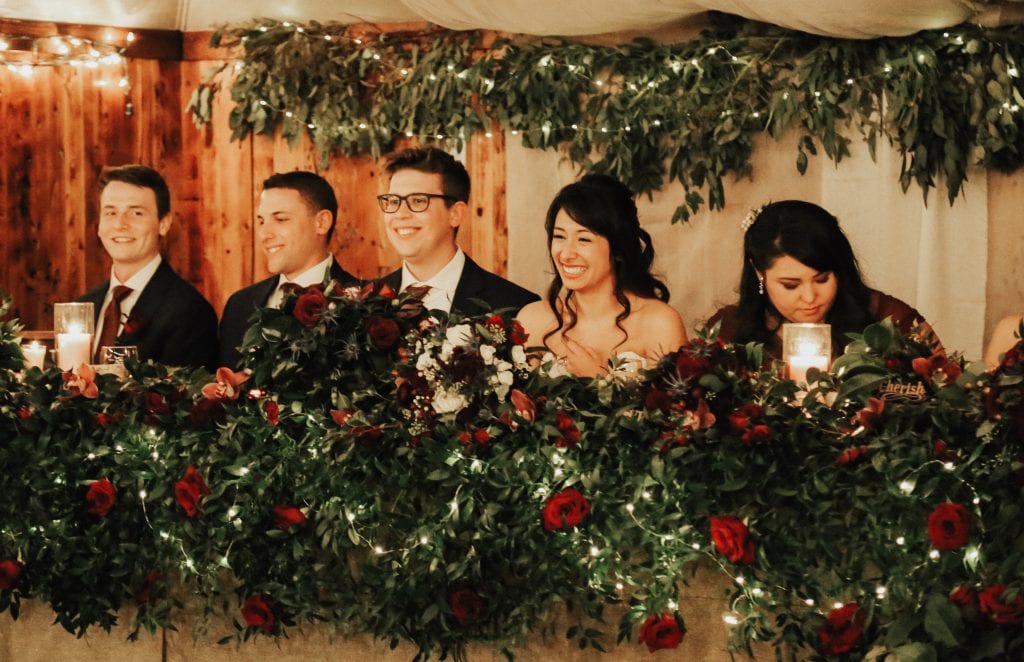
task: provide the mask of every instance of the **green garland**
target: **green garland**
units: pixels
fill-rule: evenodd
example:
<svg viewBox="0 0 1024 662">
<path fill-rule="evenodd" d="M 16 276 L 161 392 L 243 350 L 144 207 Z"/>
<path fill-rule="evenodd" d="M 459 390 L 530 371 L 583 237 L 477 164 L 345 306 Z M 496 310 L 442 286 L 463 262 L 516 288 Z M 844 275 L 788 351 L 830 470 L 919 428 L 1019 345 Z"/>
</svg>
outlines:
<svg viewBox="0 0 1024 662">
<path fill-rule="evenodd" d="M 134 607 L 132 634 L 172 626 L 186 604 L 223 643 L 285 633 L 308 621 L 418 646 L 422 654 L 460 652 L 469 642 L 486 641 L 509 653 L 531 632 L 547 628 L 552 608 L 568 605 L 570 637 L 597 649 L 635 637 L 652 649 L 679 645 L 690 609 L 679 586 L 699 566 L 728 576 L 732 647 L 747 650 L 756 640 L 828 656 L 894 653 L 902 659 L 1018 658 L 1024 650 L 1024 519 L 1020 515 L 1024 427 L 1024 347 L 1011 350 L 999 371 L 977 375 L 882 322 L 856 338 L 830 374 L 813 373 L 809 393 L 760 369 L 761 349 L 700 340 L 668 357 L 641 379 L 611 376 L 590 382 L 525 369 L 521 330 L 506 315 L 433 322 L 416 299 L 376 284 L 360 289 L 310 288 L 279 309 L 263 309 L 246 339 L 250 377 L 221 368 L 216 376 L 135 364 L 124 382 L 110 375 L 26 370 L 17 381 L 10 368 L 19 362 L 14 325 L 0 329 L 0 607 L 16 617 L 22 598 L 49 603 L 59 624 L 79 635 L 96 626 L 107 629 Z M 881 400 L 874 397 L 886 383 L 926 395 L 922 400 Z M 607 632 L 601 616 L 615 604 L 623 614 L 616 634 Z"/>
<path fill-rule="evenodd" d="M 459 146 L 471 135 L 498 127 L 520 136 L 527 147 L 564 149 L 580 170 L 612 173 L 640 192 L 652 192 L 678 180 L 686 193 L 672 220 L 685 220 L 706 202 L 715 210 L 724 206 L 726 177 L 750 178 L 754 137 L 764 132 L 779 140 L 789 128 L 800 132 L 795 165 L 801 174 L 819 147 L 836 163 L 849 154 L 850 132 L 865 139 L 873 156 L 879 139 L 889 140 L 902 156 L 900 182 L 904 190 L 916 182 L 925 195 L 941 176 L 951 203 L 958 195 L 970 165 L 1009 171 L 1020 167 L 1024 153 L 1021 68 L 1024 64 L 1024 33 L 1018 28 L 995 31 L 966 26 L 866 41 L 825 38 L 716 15 L 710 28 L 694 41 L 668 45 L 640 41 L 612 48 L 549 40 L 503 40 L 484 45 L 478 32 L 356 33 L 343 25 L 262 21 L 224 28 L 213 34 L 212 45 L 242 48 L 231 88 L 233 138 L 272 133 L 279 127 L 290 142 L 307 130 L 325 164 L 331 153 L 382 155 L 399 134 Z M 189 107 L 198 125 L 209 121 L 221 77 L 212 76 L 194 91 Z"/>
</svg>

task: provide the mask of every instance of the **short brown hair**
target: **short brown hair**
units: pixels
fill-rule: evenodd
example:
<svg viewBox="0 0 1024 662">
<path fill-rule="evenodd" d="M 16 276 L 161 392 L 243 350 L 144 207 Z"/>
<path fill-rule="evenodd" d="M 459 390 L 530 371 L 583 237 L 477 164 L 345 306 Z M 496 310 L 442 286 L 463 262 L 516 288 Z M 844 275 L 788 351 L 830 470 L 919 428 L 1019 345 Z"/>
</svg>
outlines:
<svg viewBox="0 0 1024 662">
<path fill-rule="evenodd" d="M 468 203 L 470 191 L 470 179 L 465 167 L 450 154 L 434 147 L 410 148 L 387 155 L 385 169 L 391 176 L 399 170 L 410 169 L 426 173 L 439 174 L 442 179 L 442 193 L 457 201 Z M 446 200 L 446 205 L 450 207 L 452 203 Z"/>
<path fill-rule="evenodd" d="M 117 181 L 127 183 L 138 187 L 151 189 L 154 193 L 156 199 L 158 218 L 163 218 L 170 212 L 170 196 L 168 187 L 163 177 L 155 170 L 147 166 L 136 164 L 129 164 L 120 166 L 108 166 L 103 168 L 99 177 L 98 186 L 101 193 L 111 181 Z"/>
</svg>

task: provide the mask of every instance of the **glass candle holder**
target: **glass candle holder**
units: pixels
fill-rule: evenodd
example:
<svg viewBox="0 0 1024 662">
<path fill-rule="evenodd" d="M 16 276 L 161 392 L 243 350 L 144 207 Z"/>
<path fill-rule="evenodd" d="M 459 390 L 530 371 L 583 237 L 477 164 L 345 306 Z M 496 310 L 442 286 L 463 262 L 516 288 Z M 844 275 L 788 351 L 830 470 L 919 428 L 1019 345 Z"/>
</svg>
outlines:
<svg viewBox="0 0 1024 662">
<path fill-rule="evenodd" d="M 829 324 L 799 323 L 788 323 L 783 325 L 783 360 L 786 364 L 788 378 L 797 382 L 806 382 L 808 369 L 814 368 L 824 371 L 828 370 L 831 360 L 831 329 Z"/>
<path fill-rule="evenodd" d="M 22 345 L 21 347 L 24 357 L 24 368 L 27 369 L 34 367 L 41 369 L 44 367 L 47 348 L 37 341 L 32 341 L 31 343 Z"/>
<path fill-rule="evenodd" d="M 90 302 L 82 303 L 75 302 L 71 303 L 54 303 L 54 330 L 56 345 L 56 358 L 58 367 L 65 371 L 73 370 L 84 363 L 89 365 L 92 352 L 92 341 L 95 328 L 94 305 Z"/>
</svg>

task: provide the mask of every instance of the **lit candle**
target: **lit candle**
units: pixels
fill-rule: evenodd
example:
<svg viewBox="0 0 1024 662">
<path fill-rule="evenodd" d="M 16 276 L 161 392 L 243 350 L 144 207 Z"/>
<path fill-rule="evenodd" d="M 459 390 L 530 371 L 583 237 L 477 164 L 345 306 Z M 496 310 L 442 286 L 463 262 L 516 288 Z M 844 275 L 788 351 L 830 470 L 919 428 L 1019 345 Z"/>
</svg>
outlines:
<svg viewBox="0 0 1024 662">
<path fill-rule="evenodd" d="M 831 335 L 830 326 L 826 324 L 790 324 L 783 324 L 783 359 L 788 367 L 788 378 L 797 382 L 806 382 L 809 369 L 814 368 L 824 371 L 828 370 L 831 358 Z"/>
<path fill-rule="evenodd" d="M 816 368 L 823 371 L 828 369 L 830 356 L 816 353 L 818 349 L 814 344 L 808 343 L 801 343 L 796 354 L 791 355 L 788 362 L 789 370 L 789 378 L 794 381 L 805 382 L 807 373 L 810 368 Z"/>
<path fill-rule="evenodd" d="M 83 332 L 79 326 L 71 325 L 66 332 L 56 334 L 57 354 L 57 362 L 60 369 L 66 371 L 74 370 L 80 365 L 90 363 L 92 333 Z"/>
<path fill-rule="evenodd" d="M 45 361 L 46 348 L 37 341 L 33 341 L 27 345 L 22 345 L 22 350 L 25 357 L 25 369 L 36 367 L 42 369 Z"/>
</svg>

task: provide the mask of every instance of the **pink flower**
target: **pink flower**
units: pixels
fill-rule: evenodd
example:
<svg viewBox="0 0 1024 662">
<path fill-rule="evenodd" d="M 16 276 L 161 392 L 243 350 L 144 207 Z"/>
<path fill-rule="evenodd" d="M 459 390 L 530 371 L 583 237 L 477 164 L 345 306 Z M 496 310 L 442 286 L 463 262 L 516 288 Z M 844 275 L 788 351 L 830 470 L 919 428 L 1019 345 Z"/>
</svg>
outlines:
<svg viewBox="0 0 1024 662">
<path fill-rule="evenodd" d="M 209 400 L 234 400 L 238 398 L 241 393 L 240 386 L 249 378 L 249 374 L 245 372 L 236 372 L 226 367 L 219 367 L 216 373 L 216 381 L 205 385 L 202 389 L 202 395 Z"/>
<path fill-rule="evenodd" d="M 99 393 L 98 387 L 95 383 L 96 375 L 95 371 L 87 364 L 84 363 L 79 366 L 77 373 L 73 372 L 67 372 L 63 373 L 64 386 L 70 391 L 72 397 L 81 395 L 83 397 L 90 399 L 94 399 L 98 397 Z"/>
</svg>

